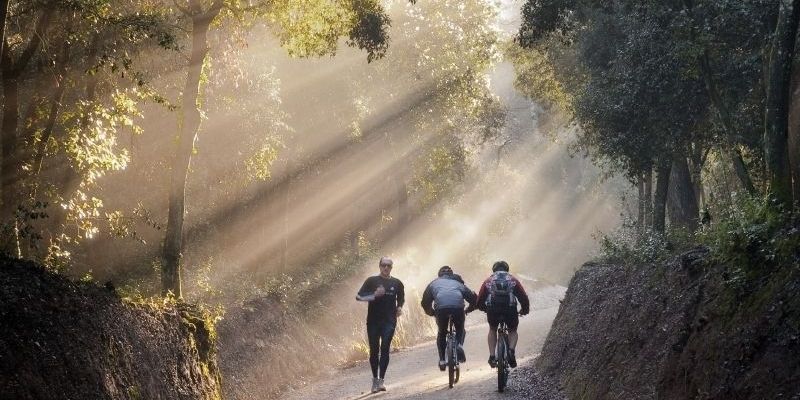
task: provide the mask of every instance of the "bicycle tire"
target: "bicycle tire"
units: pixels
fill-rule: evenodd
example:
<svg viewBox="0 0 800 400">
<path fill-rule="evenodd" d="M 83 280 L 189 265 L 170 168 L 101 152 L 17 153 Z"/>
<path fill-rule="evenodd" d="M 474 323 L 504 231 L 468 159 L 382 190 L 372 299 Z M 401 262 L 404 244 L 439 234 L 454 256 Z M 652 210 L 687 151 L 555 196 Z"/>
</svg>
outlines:
<svg viewBox="0 0 800 400">
<path fill-rule="evenodd" d="M 451 357 L 454 361 L 453 360 L 454 368 L 454 384 L 458 382 L 460 378 L 460 369 L 458 360 L 458 345 L 457 336 L 454 332 L 452 335 L 452 341 L 453 343 Z"/>
<path fill-rule="evenodd" d="M 502 335 L 498 340 L 497 355 L 496 353 L 498 376 L 497 382 L 498 388 L 498 392 L 504 392 L 506 385 L 508 376 L 507 359 L 507 344 L 505 339 Z"/>
<path fill-rule="evenodd" d="M 446 352 L 447 356 L 448 376 L 448 380 L 449 388 L 452 388 L 456 380 L 456 360 L 454 357 L 455 351 L 455 347 L 453 339 L 453 334 L 449 333 L 447 337 L 447 347 Z"/>
</svg>

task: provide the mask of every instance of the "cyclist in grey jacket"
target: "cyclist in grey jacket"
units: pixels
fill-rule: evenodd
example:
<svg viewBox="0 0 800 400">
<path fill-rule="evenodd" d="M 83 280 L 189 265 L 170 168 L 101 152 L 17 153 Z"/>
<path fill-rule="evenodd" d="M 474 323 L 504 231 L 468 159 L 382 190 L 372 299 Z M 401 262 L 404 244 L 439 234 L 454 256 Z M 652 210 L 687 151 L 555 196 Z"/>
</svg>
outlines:
<svg viewBox="0 0 800 400">
<path fill-rule="evenodd" d="M 446 336 L 448 328 L 448 319 L 452 316 L 459 342 L 458 353 L 459 362 L 466 362 L 463 346 L 465 335 L 464 323 L 465 319 L 465 301 L 472 306 L 476 305 L 477 295 L 464 284 L 462 279 L 448 266 L 442 266 L 438 273 L 438 278 L 432 281 L 426 288 L 422 296 L 421 305 L 427 314 L 436 317 L 438 329 L 437 344 L 439 355 L 439 370 L 444 370 L 446 366 L 445 356 Z"/>
</svg>

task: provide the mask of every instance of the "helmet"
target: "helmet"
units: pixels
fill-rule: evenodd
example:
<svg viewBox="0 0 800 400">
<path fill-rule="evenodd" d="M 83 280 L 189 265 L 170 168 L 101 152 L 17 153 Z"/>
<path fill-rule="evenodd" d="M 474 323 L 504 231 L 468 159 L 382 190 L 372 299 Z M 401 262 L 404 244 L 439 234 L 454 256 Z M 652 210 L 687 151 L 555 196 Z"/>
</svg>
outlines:
<svg viewBox="0 0 800 400">
<path fill-rule="evenodd" d="M 509 270 L 509 264 L 505 261 L 498 261 L 493 264 L 492 269 L 493 272 L 502 271 L 508 272 Z"/>
<path fill-rule="evenodd" d="M 441 277 L 445 275 L 451 275 L 453 274 L 453 270 L 449 266 L 445 265 L 440 268 L 438 272 L 438 276 Z"/>
</svg>

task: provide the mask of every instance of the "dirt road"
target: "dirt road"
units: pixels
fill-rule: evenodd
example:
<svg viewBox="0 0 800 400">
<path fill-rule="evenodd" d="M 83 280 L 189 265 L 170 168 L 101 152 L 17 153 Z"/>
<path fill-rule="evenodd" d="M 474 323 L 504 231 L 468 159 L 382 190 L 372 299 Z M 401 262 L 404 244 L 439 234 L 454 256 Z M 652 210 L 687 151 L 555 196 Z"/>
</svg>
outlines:
<svg viewBox="0 0 800 400">
<path fill-rule="evenodd" d="M 485 322 L 485 314 L 476 311 L 467 317 L 467 334 L 465 344 L 467 362 L 462 365 L 461 381 L 451 390 L 447 384 L 447 373 L 439 371 L 437 365 L 438 358 L 434 342 L 428 342 L 392 354 L 386 377 L 387 391 L 374 394 L 369 393 L 371 382 L 371 373 L 368 363 L 360 363 L 356 366 L 348 369 L 332 371 L 328 376 L 321 378 L 303 388 L 285 394 L 285 399 L 322 399 L 326 400 L 345 399 L 455 399 L 459 400 L 505 398 L 513 397 L 513 393 L 497 393 L 496 388 L 496 370 L 491 369 L 487 364 L 488 352 L 486 341 L 488 326 Z M 520 319 L 520 338 L 517 348 L 517 358 L 520 365 L 538 355 L 559 307 L 550 307 L 544 309 L 534 310 L 531 314 Z M 517 378 L 513 370 L 509 381 Z"/>
</svg>

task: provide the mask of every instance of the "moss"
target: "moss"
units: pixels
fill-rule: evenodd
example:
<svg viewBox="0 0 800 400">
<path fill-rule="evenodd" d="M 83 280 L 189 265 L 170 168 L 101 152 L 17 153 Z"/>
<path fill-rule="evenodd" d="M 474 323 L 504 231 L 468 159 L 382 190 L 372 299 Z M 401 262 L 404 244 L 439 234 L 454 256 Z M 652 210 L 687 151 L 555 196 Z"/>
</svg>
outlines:
<svg viewBox="0 0 800 400">
<path fill-rule="evenodd" d="M 128 398 L 135 400 L 139 400 L 142 399 L 142 398 L 139 386 L 134 385 L 136 386 L 130 386 L 126 388 L 126 393 Z"/>
<path fill-rule="evenodd" d="M 217 364 L 217 356 L 216 346 L 217 340 L 216 323 L 221 317 L 221 309 L 210 309 L 201 306 L 184 303 L 179 303 L 177 306 L 183 323 L 190 335 L 187 339 L 189 343 L 197 353 L 199 366 L 201 372 L 204 376 L 204 380 L 210 382 L 215 382 L 215 389 L 209 400 L 221 399 L 221 376 Z"/>
</svg>

